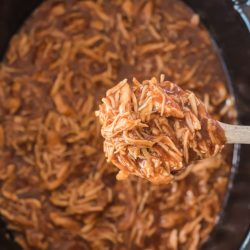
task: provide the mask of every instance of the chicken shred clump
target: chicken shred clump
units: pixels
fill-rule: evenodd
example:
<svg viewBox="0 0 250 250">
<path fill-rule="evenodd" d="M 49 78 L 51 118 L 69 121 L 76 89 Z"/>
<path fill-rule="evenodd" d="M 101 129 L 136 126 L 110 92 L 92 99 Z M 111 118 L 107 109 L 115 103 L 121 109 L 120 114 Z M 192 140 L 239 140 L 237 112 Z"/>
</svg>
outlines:
<svg viewBox="0 0 250 250">
<path fill-rule="evenodd" d="M 106 97 L 102 99 L 102 103 L 96 113 L 99 118 L 102 125 L 101 132 L 104 139 L 104 151 L 108 161 L 111 162 L 120 169 L 116 179 L 125 179 L 131 174 L 144 178 L 156 184 L 165 184 L 172 181 L 181 173 L 186 170 L 187 166 L 196 160 L 207 158 L 215 155 L 221 151 L 225 143 L 225 138 L 224 131 L 217 122 L 209 117 L 204 105 L 191 91 L 183 90 L 177 85 L 171 82 L 165 80 L 162 74 L 160 81 L 154 78 L 140 82 L 134 78 L 130 85 L 126 78 L 110 89 L 106 93 Z"/>
</svg>

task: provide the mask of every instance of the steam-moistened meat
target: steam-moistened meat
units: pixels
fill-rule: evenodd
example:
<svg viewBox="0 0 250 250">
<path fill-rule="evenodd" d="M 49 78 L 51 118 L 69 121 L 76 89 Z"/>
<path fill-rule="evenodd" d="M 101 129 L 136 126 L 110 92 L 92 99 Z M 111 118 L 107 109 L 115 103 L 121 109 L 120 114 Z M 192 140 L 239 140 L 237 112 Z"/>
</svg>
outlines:
<svg viewBox="0 0 250 250">
<path fill-rule="evenodd" d="M 99 109 L 96 113 L 100 119 L 102 126 L 101 132 L 104 139 L 104 151 L 108 160 L 118 167 L 120 171 L 116 178 L 121 179 L 127 178 L 128 174 L 133 174 L 145 178 L 154 183 L 159 184 L 165 184 L 171 182 L 177 174 L 183 171 L 192 161 L 213 156 L 220 152 L 225 142 L 224 132 L 217 122 L 209 117 L 203 103 L 191 91 L 183 90 L 175 84 L 164 80 L 164 75 L 159 83 L 155 77 L 150 80 L 146 80 L 141 83 L 133 78 L 133 83 L 129 84 L 126 79 L 107 91 L 106 97 L 102 99 L 103 104 L 100 105 Z"/>
<path fill-rule="evenodd" d="M 100 132 L 100 124 L 95 114 L 101 97 L 116 83 L 127 76 L 134 76 L 139 80 L 165 74 L 166 78 L 181 85 L 182 89 L 191 89 L 203 101 L 212 118 L 226 122 L 234 120 L 235 116 L 234 102 L 227 89 L 224 73 L 206 30 L 199 22 L 198 16 L 179 0 L 118 0 L 83 1 L 79 0 L 47 0 L 42 3 L 13 38 L 0 66 L 0 214 L 4 218 L 16 241 L 26 250 L 176 250 L 197 250 L 207 238 L 218 219 L 230 172 L 231 152 L 228 147 L 215 157 L 207 159 L 188 168 L 169 185 L 152 185 L 149 181 L 133 176 L 123 181 L 115 181 L 118 169 L 111 164 L 107 164 L 103 150 L 103 139 Z"/>
</svg>

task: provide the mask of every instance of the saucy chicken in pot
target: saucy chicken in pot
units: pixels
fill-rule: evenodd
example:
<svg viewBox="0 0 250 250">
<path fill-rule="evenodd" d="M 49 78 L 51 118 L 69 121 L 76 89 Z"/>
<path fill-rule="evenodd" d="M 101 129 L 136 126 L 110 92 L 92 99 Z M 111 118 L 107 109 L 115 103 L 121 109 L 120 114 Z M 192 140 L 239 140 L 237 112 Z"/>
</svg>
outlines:
<svg viewBox="0 0 250 250">
<path fill-rule="evenodd" d="M 117 168 L 107 163 L 103 151 L 103 139 L 100 132 L 101 126 L 95 114 L 101 97 L 105 95 L 106 91 L 128 76 L 134 76 L 139 82 L 163 74 L 168 81 L 178 83 L 182 89 L 192 91 L 203 101 L 206 108 L 213 119 L 227 122 L 235 119 L 234 100 L 228 93 L 225 76 L 219 59 L 207 31 L 199 21 L 199 16 L 179 0 L 159 0 L 155 1 L 135 0 L 113 1 L 49 0 L 42 3 L 13 38 L 0 67 L 0 214 L 8 223 L 8 228 L 13 232 L 15 239 L 24 249 L 53 250 L 101 249 L 126 250 L 124 249 L 189 250 L 198 249 L 208 237 L 218 219 L 227 186 L 231 163 L 231 152 L 228 145 L 216 156 L 194 165 L 176 177 L 174 182 L 164 185 L 155 185 L 145 180 L 132 176 L 123 181 L 116 181 Z"/>
</svg>

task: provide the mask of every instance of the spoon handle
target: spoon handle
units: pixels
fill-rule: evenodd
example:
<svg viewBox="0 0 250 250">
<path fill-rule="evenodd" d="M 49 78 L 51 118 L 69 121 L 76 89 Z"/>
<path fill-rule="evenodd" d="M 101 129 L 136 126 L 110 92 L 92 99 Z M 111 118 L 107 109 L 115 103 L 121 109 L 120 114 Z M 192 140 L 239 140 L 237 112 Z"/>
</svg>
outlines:
<svg viewBox="0 0 250 250">
<path fill-rule="evenodd" d="M 236 125 L 231 125 L 219 122 L 219 123 L 224 130 L 225 132 L 226 139 L 228 144 L 250 144 L 250 126 Z"/>
</svg>

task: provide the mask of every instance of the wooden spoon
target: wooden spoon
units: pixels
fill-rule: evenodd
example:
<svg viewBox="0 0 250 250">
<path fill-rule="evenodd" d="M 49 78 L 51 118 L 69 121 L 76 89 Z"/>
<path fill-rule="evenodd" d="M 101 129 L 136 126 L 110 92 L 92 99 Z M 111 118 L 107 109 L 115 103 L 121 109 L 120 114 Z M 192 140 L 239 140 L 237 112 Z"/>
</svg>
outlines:
<svg viewBox="0 0 250 250">
<path fill-rule="evenodd" d="M 220 122 L 219 123 L 220 125 L 224 130 L 226 138 L 226 142 L 229 144 L 250 144 L 250 126 L 236 125 L 231 125 Z"/>
</svg>

